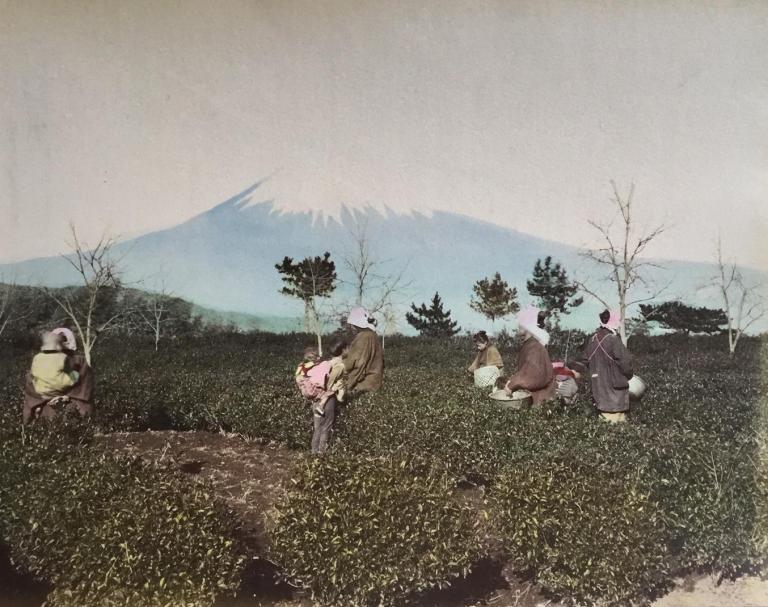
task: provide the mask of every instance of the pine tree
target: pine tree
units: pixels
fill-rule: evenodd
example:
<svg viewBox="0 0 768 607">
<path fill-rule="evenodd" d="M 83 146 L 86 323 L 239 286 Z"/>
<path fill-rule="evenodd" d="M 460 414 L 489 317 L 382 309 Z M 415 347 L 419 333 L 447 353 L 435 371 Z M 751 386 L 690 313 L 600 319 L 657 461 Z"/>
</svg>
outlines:
<svg viewBox="0 0 768 607">
<path fill-rule="evenodd" d="M 640 311 L 643 319 L 648 322 L 657 322 L 661 327 L 684 333 L 700 333 L 713 334 L 722 331 L 722 327 L 727 324 L 727 316 L 723 310 L 703 307 L 698 308 L 686 305 L 678 301 L 669 301 L 658 305 L 640 304 Z"/>
<path fill-rule="evenodd" d="M 473 286 L 474 294 L 470 302 L 470 307 L 486 317 L 492 322 L 518 311 L 517 292 L 516 288 L 510 288 L 507 282 L 503 280 L 497 271 L 492 279 L 486 278 L 477 281 Z"/>
<path fill-rule="evenodd" d="M 322 329 L 316 305 L 316 299 L 320 297 L 329 297 L 336 287 L 337 275 L 335 271 L 335 263 L 330 260 L 330 253 L 326 252 L 323 256 L 308 257 L 295 264 L 292 258 L 286 256 L 282 263 L 274 265 L 276 269 L 282 276 L 282 280 L 286 285 L 279 291 L 283 294 L 301 299 L 305 307 L 305 322 L 307 330 L 316 334 L 319 352 L 322 356 Z"/>
<path fill-rule="evenodd" d="M 443 304 L 438 292 L 436 292 L 429 307 L 423 304 L 417 308 L 412 302 L 411 307 L 414 313 L 406 312 L 406 319 L 409 324 L 419 331 L 420 335 L 431 337 L 450 337 L 457 334 L 460 330 L 456 322 L 451 320 L 450 315 L 450 310 L 444 311 Z"/>
<path fill-rule="evenodd" d="M 538 299 L 541 308 L 545 309 L 554 326 L 558 326 L 560 317 L 569 313 L 570 309 L 583 304 L 583 298 L 575 296 L 578 291 L 578 286 L 570 281 L 564 268 L 558 263 L 552 264 L 552 256 L 546 256 L 543 265 L 541 259 L 537 260 L 534 267 L 532 280 L 528 280 L 526 286 L 529 294 Z"/>
</svg>

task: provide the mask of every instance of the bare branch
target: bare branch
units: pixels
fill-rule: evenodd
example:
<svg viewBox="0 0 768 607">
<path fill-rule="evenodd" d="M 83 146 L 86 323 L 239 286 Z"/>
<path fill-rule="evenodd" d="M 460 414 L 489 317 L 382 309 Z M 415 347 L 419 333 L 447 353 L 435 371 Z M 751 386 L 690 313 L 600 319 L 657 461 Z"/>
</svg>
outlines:
<svg viewBox="0 0 768 607">
<path fill-rule="evenodd" d="M 348 228 L 353 244 L 352 251 L 344 254 L 342 258 L 351 275 L 351 279 L 342 281 L 353 288 L 355 296 L 354 302 L 355 306 L 364 306 L 371 314 L 375 314 L 393 306 L 398 295 L 402 293 L 411 283 L 404 278 L 408 265 L 395 272 L 389 272 L 384 269 L 389 261 L 376 258 L 372 251 L 368 220 L 355 214 L 353 224 Z"/>
<path fill-rule="evenodd" d="M 657 262 L 641 261 L 639 256 L 644 252 L 650 243 L 666 230 L 665 225 L 660 225 L 636 237 L 634 220 L 632 212 L 634 202 L 635 184 L 631 183 L 627 195 L 623 197 L 615 181 L 611 180 L 612 202 L 615 206 L 621 219 L 621 230 L 615 234 L 612 228 L 612 223 L 604 224 L 594 220 L 588 220 L 588 224 L 597 230 L 602 245 L 581 252 L 582 256 L 600 266 L 609 268 L 608 279 L 615 285 L 619 309 L 622 320 L 620 330 L 622 338 L 626 339 L 626 330 L 624 325 L 627 307 L 641 301 L 649 301 L 654 297 L 645 297 L 628 302 L 628 294 L 636 283 L 648 286 L 642 270 L 662 267 Z M 586 286 L 583 281 L 579 283 L 579 288 L 609 308 L 607 302 Z"/>
<path fill-rule="evenodd" d="M 752 326 L 765 315 L 766 311 L 763 299 L 757 293 L 761 286 L 760 284 L 746 286 L 742 273 L 735 263 L 727 264 L 723 261 L 722 239 L 718 236 L 715 246 L 715 253 L 717 269 L 717 274 L 713 279 L 721 297 L 727 320 L 727 331 L 729 343 L 729 354 L 733 356 L 742 335 Z"/>
<path fill-rule="evenodd" d="M 73 299 L 74 294 L 64 291 L 60 295 L 51 289 L 46 289 L 46 293 L 60 308 L 75 326 L 83 348 L 86 359 L 91 364 L 91 352 L 99 334 L 108 328 L 123 312 L 117 314 L 96 326 L 94 317 L 99 304 L 99 294 L 106 288 L 118 288 L 121 283 L 116 262 L 111 257 L 111 252 L 116 240 L 104 234 L 95 246 L 90 248 L 79 239 L 75 226 L 70 224 L 71 237 L 70 246 L 73 252 L 64 258 L 77 273 L 84 289 L 84 303 L 76 305 Z"/>
<path fill-rule="evenodd" d="M 586 293 L 591 296 L 607 308 L 610 308 L 610 305 L 601 297 L 596 293 L 586 286 L 586 284 L 578 280 L 574 280 L 574 284 L 578 285 L 578 288 Z"/>
</svg>

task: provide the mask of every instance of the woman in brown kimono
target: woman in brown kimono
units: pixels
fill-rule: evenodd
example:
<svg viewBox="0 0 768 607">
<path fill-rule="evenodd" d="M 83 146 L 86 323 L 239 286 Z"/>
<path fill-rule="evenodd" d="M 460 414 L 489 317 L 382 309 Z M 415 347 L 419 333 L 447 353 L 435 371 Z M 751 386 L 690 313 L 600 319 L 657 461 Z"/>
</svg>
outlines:
<svg viewBox="0 0 768 607">
<path fill-rule="evenodd" d="M 345 393 L 352 397 L 363 392 L 372 392 L 378 390 L 382 385 L 384 370 L 383 348 L 375 330 L 375 324 L 364 308 L 355 308 L 350 313 L 347 322 L 354 334 L 354 338 L 343 356 Z M 326 451 L 336 417 L 338 401 L 334 394 L 325 403 L 322 417 L 315 414 L 311 449 L 313 454 L 321 454 Z"/>
<path fill-rule="evenodd" d="M 617 333 L 620 322 L 620 313 L 606 310 L 600 314 L 601 325 L 587 342 L 581 360 L 576 362 L 577 369 L 589 373 L 594 404 L 603 419 L 613 423 L 626 421 L 626 414 L 629 410 L 629 379 L 633 377 L 632 356 Z"/>
<path fill-rule="evenodd" d="M 537 308 L 533 307 L 528 307 L 521 310 L 517 315 L 518 331 L 524 340 L 518 355 L 517 372 L 508 379 L 505 388 L 509 394 L 520 388 L 531 392 L 534 406 L 555 398 L 556 381 L 551 361 L 545 347 L 549 341 L 549 335 L 543 328 L 543 321 Z"/>
</svg>

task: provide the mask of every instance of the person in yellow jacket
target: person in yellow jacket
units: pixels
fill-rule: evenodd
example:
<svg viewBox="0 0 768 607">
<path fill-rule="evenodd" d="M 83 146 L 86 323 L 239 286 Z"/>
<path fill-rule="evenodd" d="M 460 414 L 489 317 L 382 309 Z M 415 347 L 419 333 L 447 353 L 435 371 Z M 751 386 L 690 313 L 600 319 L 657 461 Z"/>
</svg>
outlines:
<svg viewBox="0 0 768 607">
<path fill-rule="evenodd" d="M 485 331 L 479 331 L 473 335 L 473 339 L 474 347 L 477 353 L 472 363 L 467 370 L 470 374 L 478 369 L 487 366 L 494 366 L 498 368 L 501 374 L 503 373 L 504 363 L 501 355 L 498 349 L 491 342 L 490 338 Z"/>
<path fill-rule="evenodd" d="M 69 360 L 63 349 L 63 336 L 50 332 L 43 334 L 41 351 L 34 356 L 30 371 L 30 378 L 35 391 L 41 398 L 50 399 L 64 395 L 79 381 L 79 372 L 70 369 Z M 27 422 L 32 415 L 33 408 L 25 406 L 23 412 L 24 421 Z"/>
</svg>

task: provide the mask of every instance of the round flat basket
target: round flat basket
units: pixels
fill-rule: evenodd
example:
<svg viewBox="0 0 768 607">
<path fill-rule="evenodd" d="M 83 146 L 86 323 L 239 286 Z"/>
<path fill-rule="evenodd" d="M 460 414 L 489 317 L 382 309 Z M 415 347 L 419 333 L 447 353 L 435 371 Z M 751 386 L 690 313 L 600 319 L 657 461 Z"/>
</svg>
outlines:
<svg viewBox="0 0 768 607">
<path fill-rule="evenodd" d="M 532 405 L 532 397 L 529 391 L 523 390 L 514 391 L 510 396 L 504 389 L 496 389 L 490 394 L 490 398 L 495 401 L 501 406 L 506 408 L 517 409 L 528 407 Z"/>
<path fill-rule="evenodd" d="M 639 376 L 635 375 L 629 380 L 629 387 L 628 387 L 630 398 L 635 401 L 639 401 L 641 399 L 647 388 L 646 383 Z"/>
<path fill-rule="evenodd" d="M 474 373 L 474 385 L 477 387 L 484 388 L 493 386 L 501 374 L 499 368 L 495 366 L 486 366 L 475 370 Z"/>
</svg>

